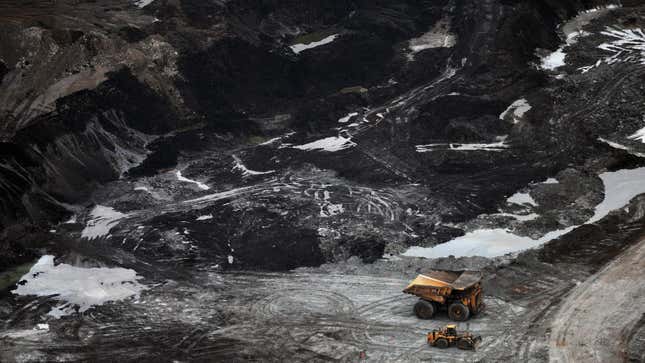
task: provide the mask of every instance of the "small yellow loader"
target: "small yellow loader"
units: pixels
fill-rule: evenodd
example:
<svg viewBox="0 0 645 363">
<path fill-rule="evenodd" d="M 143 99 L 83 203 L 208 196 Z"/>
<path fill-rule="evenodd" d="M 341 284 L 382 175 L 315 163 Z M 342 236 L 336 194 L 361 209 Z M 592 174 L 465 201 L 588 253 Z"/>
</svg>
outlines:
<svg viewBox="0 0 645 363">
<path fill-rule="evenodd" d="M 460 349 L 467 350 L 474 350 L 481 341 L 481 337 L 472 335 L 471 333 L 467 332 L 459 334 L 457 331 L 456 325 L 447 325 L 442 329 L 438 330 L 434 330 L 427 335 L 427 340 L 429 345 L 440 348 L 447 348 L 452 346 L 456 346 Z"/>
</svg>

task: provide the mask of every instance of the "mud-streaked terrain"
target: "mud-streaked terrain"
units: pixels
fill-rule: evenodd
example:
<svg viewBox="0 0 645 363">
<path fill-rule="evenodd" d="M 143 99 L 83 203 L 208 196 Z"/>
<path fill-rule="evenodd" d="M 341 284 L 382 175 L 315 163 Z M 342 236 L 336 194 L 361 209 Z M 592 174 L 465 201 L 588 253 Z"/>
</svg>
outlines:
<svg viewBox="0 0 645 363">
<path fill-rule="evenodd" d="M 515 3 L 502 1 L 370 2 L 268 2 L 171 0 L 133 3 L 115 0 L 105 3 L 3 5 L 0 45 L 0 262 L 0 361 L 358 361 L 463 361 L 556 362 L 643 360 L 642 257 L 645 215 L 644 60 L 645 9 L 639 3 L 614 4 L 578 1 Z M 444 312 L 432 321 L 418 320 L 411 310 L 417 298 L 401 293 L 410 279 L 429 268 L 483 270 L 486 309 L 460 327 L 483 337 L 476 352 L 430 348 L 424 334 L 449 322 Z"/>
</svg>

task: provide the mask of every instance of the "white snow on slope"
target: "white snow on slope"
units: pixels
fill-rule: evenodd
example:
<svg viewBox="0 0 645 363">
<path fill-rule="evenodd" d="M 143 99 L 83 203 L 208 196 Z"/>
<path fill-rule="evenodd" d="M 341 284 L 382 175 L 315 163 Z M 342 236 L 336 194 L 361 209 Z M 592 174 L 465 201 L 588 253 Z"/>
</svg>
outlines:
<svg viewBox="0 0 645 363">
<path fill-rule="evenodd" d="M 457 238 L 445 243 L 430 248 L 418 247 L 412 247 L 403 254 L 407 256 L 433 258 L 446 257 L 452 255 L 457 257 L 470 256 L 497 257 L 509 253 L 537 247 L 546 242 L 569 232 L 575 228 L 571 227 L 566 229 L 550 232 L 538 240 L 534 240 L 528 237 L 517 236 L 503 229 L 482 229 L 467 233 L 463 236 Z"/>
<path fill-rule="evenodd" d="M 22 279 L 25 283 L 19 286 L 11 292 L 18 295 L 55 296 L 54 299 L 64 302 L 49 313 L 57 317 L 74 313 L 77 309 L 82 313 L 94 306 L 98 306 L 110 301 L 121 301 L 139 294 L 148 288 L 137 281 L 143 277 L 137 275 L 134 270 L 122 268 L 83 268 L 64 264 L 54 265 L 54 256 L 46 255 L 41 257 L 38 261 Z"/>
<path fill-rule="evenodd" d="M 645 127 L 644 127 L 628 137 L 630 139 L 635 140 L 639 140 L 643 143 L 645 143 Z"/>
<path fill-rule="evenodd" d="M 329 137 L 308 143 L 303 145 L 293 146 L 293 148 L 301 150 L 309 151 L 314 150 L 320 150 L 330 152 L 335 152 L 350 148 L 356 146 L 357 144 L 350 140 L 352 139 L 340 136 L 332 136 L 334 137 Z"/>
<path fill-rule="evenodd" d="M 469 151 L 491 151 L 496 152 L 503 151 L 508 148 L 508 144 L 506 142 L 506 136 L 499 136 L 497 142 L 493 143 L 472 143 L 468 144 L 448 143 L 443 143 L 420 145 L 415 146 L 417 152 L 422 153 L 440 150 Z"/>
<path fill-rule="evenodd" d="M 564 47 L 562 47 L 547 55 L 541 59 L 540 67 L 545 70 L 554 70 L 566 64 L 565 61 L 566 54 L 564 51 Z"/>
<path fill-rule="evenodd" d="M 507 202 L 521 205 L 526 204 L 537 206 L 537 204 L 533 198 L 531 197 L 529 193 L 524 193 L 518 192 L 513 195 L 507 199 Z"/>
<path fill-rule="evenodd" d="M 608 27 L 601 34 L 614 39 L 599 45 L 598 48 L 611 54 L 604 58 L 599 59 L 596 63 L 588 66 L 579 67 L 583 74 L 594 68 L 599 66 L 603 63 L 611 65 L 622 62 L 635 63 L 645 65 L 645 32 L 641 29 L 623 29 Z"/>
<path fill-rule="evenodd" d="M 450 33 L 436 32 L 433 30 L 426 33 L 417 38 L 411 39 L 409 42 L 409 50 L 413 52 L 413 53 L 417 53 L 423 50 L 434 48 L 441 48 L 439 47 L 448 48 L 453 47 L 456 43 L 456 36 Z"/>
<path fill-rule="evenodd" d="M 635 61 L 645 65 L 645 33 L 640 29 L 620 29 L 608 27 L 608 28 L 600 34 L 616 39 L 608 43 L 604 43 L 598 46 L 598 48 L 615 54 L 603 60 L 607 63 L 612 64 L 621 61 Z"/>
<path fill-rule="evenodd" d="M 213 219 L 213 215 L 211 214 L 207 214 L 209 215 L 203 215 L 196 218 L 197 221 L 201 221 Z"/>
<path fill-rule="evenodd" d="M 500 113 L 499 119 L 504 120 L 506 116 L 510 112 L 512 112 L 513 118 L 513 123 L 518 123 L 526 112 L 528 112 L 532 108 L 526 99 L 522 98 L 517 100 L 510 105 L 501 115 Z"/>
<path fill-rule="evenodd" d="M 616 149 L 618 149 L 626 151 L 631 154 L 640 157 L 645 157 L 645 154 L 635 151 L 628 147 L 619 143 L 600 137 L 599 136 L 598 140 Z"/>
<path fill-rule="evenodd" d="M 200 189 L 204 190 L 208 190 L 211 188 L 210 187 L 203 183 L 193 180 L 183 177 L 181 171 L 176 171 L 176 176 L 179 181 L 196 184 Z"/>
<path fill-rule="evenodd" d="M 411 52 L 407 54 L 408 61 L 413 61 L 415 54 L 427 49 L 438 48 L 451 48 L 456 44 L 457 36 L 449 31 L 450 23 L 448 20 L 440 20 L 435 24 L 431 30 L 416 38 L 410 39 L 408 42 L 408 50 Z"/>
<path fill-rule="evenodd" d="M 264 142 L 259 144 L 259 145 L 263 146 L 270 145 L 276 142 L 289 137 L 295 134 L 295 132 L 290 132 L 281 136 L 273 138 Z"/>
<path fill-rule="evenodd" d="M 503 229 L 483 229 L 470 232 L 443 244 L 428 248 L 422 247 L 411 247 L 403 255 L 408 256 L 432 258 L 446 257 L 452 255 L 457 257 L 466 256 L 476 256 L 493 257 L 537 247 L 567 233 L 580 226 L 572 226 L 564 229 L 551 231 L 538 240 L 515 235 Z M 634 197 L 645 192 L 645 168 L 637 168 L 599 174 L 603 181 L 605 189 L 605 198 L 596 208 L 594 216 L 584 224 L 593 223 L 602 219 L 610 212 L 623 207 Z"/>
<path fill-rule="evenodd" d="M 339 123 L 346 123 L 353 117 L 357 116 L 358 114 L 357 112 L 353 112 L 343 117 L 338 120 Z"/>
<path fill-rule="evenodd" d="M 607 6 L 594 8 L 581 12 L 567 22 L 561 25 L 561 29 L 565 36 L 565 41 L 563 45 L 553 52 L 541 58 L 540 68 L 546 70 L 554 70 L 565 65 L 566 64 L 565 59 L 566 57 L 565 48 L 577 42 L 578 38 L 590 35 L 590 33 L 580 30 L 584 26 L 590 23 L 590 21 L 597 17 L 602 15 L 601 11 L 604 11 L 614 9 L 618 7 L 617 5 L 609 5 Z"/>
<path fill-rule="evenodd" d="M 557 184 L 560 182 L 557 179 L 553 178 L 548 178 L 547 180 L 542 183 L 545 184 Z"/>
<path fill-rule="evenodd" d="M 140 8 L 143 8 L 155 1 L 156 0 L 138 0 L 133 3 Z"/>
<path fill-rule="evenodd" d="M 645 168 L 639 168 L 635 169 L 627 169 L 614 172 L 608 172 L 600 174 L 600 177 L 603 181 L 605 188 L 605 198 L 596 208 L 595 214 L 587 223 L 592 223 L 604 218 L 607 214 L 613 210 L 619 209 L 628 204 L 631 199 L 640 194 L 645 192 Z"/>
<path fill-rule="evenodd" d="M 608 4 L 610 5 L 602 6 L 598 6 L 581 12 L 581 14 L 586 14 L 598 12 L 604 10 L 611 10 L 616 9 L 622 7 L 620 4 Z"/>
<path fill-rule="evenodd" d="M 261 171 L 256 171 L 248 169 L 243 163 L 241 159 L 233 154 L 234 163 L 233 170 L 236 170 L 241 172 L 243 176 L 243 177 L 247 177 L 257 175 L 263 175 L 270 174 L 275 172 L 275 170 Z"/>
<path fill-rule="evenodd" d="M 81 233 L 81 238 L 87 238 L 91 240 L 97 238 L 107 235 L 110 231 L 120 220 L 128 216 L 128 214 L 124 214 L 117 211 L 110 207 L 96 205 L 90 213 L 90 219 L 87 221 L 86 226 Z"/>
<path fill-rule="evenodd" d="M 301 43 L 292 45 L 290 47 L 293 52 L 297 54 L 298 54 L 306 50 L 310 49 L 331 43 L 335 40 L 340 36 L 339 34 L 335 34 L 327 37 L 319 41 L 317 41 L 305 44 Z"/>
<path fill-rule="evenodd" d="M 199 198 L 184 201 L 184 203 L 194 203 L 211 202 L 221 200 L 238 196 L 254 192 L 259 188 L 256 186 L 249 186 L 247 187 L 243 187 L 207 195 Z"/>
</svg>

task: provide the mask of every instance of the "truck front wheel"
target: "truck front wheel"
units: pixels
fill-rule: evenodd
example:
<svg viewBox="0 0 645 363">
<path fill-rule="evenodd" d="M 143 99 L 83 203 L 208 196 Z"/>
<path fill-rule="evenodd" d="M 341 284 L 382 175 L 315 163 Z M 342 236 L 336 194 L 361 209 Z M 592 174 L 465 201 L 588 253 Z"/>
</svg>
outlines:
<svg viewBox="0 0 645 363">
<path fill-rule="evenodd" d="M 463 304 L 459 302 L 454 302 L 456 303 L 451 304 L 448 309 L 448 314 L 451 320 L 458 321 L 465 321 L 469 318 L 470 312 L 468 308 Z"/>
<path fill-rule="evenodd" d="M 420 299 L 415 305 L 414 307 L 414 311 L 417 317 L 421 318 L 422 319 L 428 319 L 432 318 L 435 312 L 435 308 L 434 304 L 428 301 Z"/>
<path fill-rule="evenodd" d="M 449 347 L 449 341 L 443 338 L 440 338 L 436 340 L 435 345 L 435 346 L 439 348 L 444 349 Z"/>
</svg>

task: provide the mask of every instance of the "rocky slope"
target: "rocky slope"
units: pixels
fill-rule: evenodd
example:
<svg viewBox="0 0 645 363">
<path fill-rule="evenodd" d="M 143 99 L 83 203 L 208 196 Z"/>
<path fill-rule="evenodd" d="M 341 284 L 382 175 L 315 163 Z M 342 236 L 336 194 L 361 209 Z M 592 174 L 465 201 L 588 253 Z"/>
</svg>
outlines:
<svg viewBox="0 0 645 363">
<path fill-rule="evenodd" d="M 225 329 L 214 335 L 204 332 L 234 326 L 244 319 L 274 322 L 281 313 L 257 307 L 251 300 L 265 298 L 270 287 L 301 289 L 298 279 L 263 273 L 309 267 L 302 273 L 377 276 L 403 280 L 414 271 L 438 264 L 446 268 L 486 267 L 494 276 L 489 283 L 496 299 L 512 299 L 517 287 L 527 281 L 521 305 L 530 307 L 547 287 L 552 287 L 543 316 L 536 311 L 535 325 L 522 331 L 527 336 L 543 335 L 549 309 L 574 281 L 565 270 L 581 271 L 578 280 L 587 277 L 637 240 L 642 230 L 642 186 L 645 146 L 644 79 L 645 9 L 638 1 L 533 1 L 308 1 L 182 0 L 78 2 L 65 0 L 48 3 L 3 2 L 0 8 L 0 270 L 12 277 L 42 254 L 56 255 L 61 265 L 35 265 L 64 279 L 77 267 L 105 269 L 116 266 L 136 271 L 144 281 L 132 281 L 145 305 L 130 311 L 130 301 L 90 309 L 97 312 L 88 322 L 83 303 L 61 305 L 45 296 L 29 301 L 7 292 L 16 278 L 10 277 L 0 307 L 8 332 L 0 337 L 10 343 L 0 356 L 13 361 L 25 346 L 19 331 L 54 310 L 65 316 L 52 325 L 53 342 L 31 358 L 46 360 L 72 350 L 74 359 L 105 359 L 76 349 L 104 344 L 128 359 L 140 357 L 121 345 L 130 337 L 140 338 L 140 354 L 151 354 L 162 341 L 142 329 L 147 323 L 164 330 L 142 316 L 151 309 L 162 317 L 163 308 L 150 301 L 167 301 L 171 310 L 191 309 L 162 340 L 175 348 L 160 353 L 178 358 L 283 359 L 309 339 L 324 347 L 331 339 L 342 342 L 348 353 L 334 359 L 351 359 L 354 349 L 364 343 L 327 331 L 311 337 L 302 337 L 264 353 L 242 349 L 244 338 Z M 548 339 L 533 347 L 519 342 L 527 359 L 547 360 Z M 236 306 L 208 312 L 181 304 L 218 303 L 234 296 Z M 226 278 L 248 287 L 249 271 L 258 271 L 266 285 L 245 292 Z M 117 314 L 132 320 L 104 336 L 96 333 Z M 512 353 L 491 347 L 480 358 L 505 359 Z M 328 350 L 300 355 L 298 360 L 325 359 Z M 546 243 L 546 247 L 515 257 L 498 257 Z M 30 304 L 38 306 L 37 313 L 17 313 Z M 202 340 L 212 343 L 204 352 L 193 348 Z M 245 309 L 261 309 L 251 319 Z M 343 289 L 339 294 L 360 300 Z"/>
</svg>

